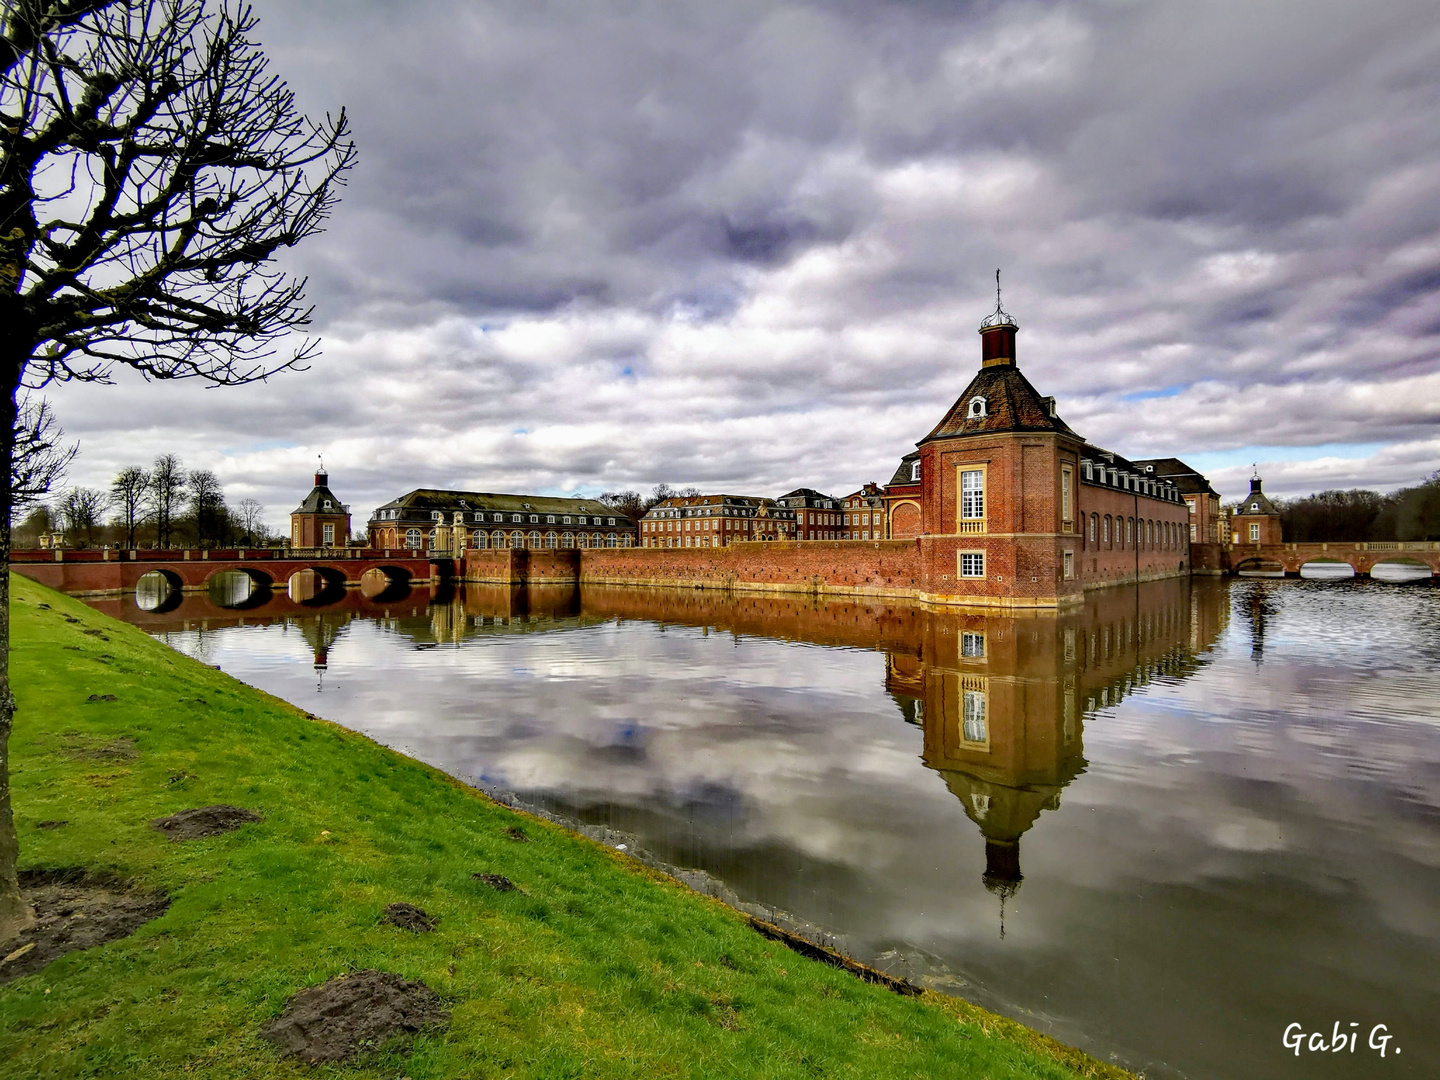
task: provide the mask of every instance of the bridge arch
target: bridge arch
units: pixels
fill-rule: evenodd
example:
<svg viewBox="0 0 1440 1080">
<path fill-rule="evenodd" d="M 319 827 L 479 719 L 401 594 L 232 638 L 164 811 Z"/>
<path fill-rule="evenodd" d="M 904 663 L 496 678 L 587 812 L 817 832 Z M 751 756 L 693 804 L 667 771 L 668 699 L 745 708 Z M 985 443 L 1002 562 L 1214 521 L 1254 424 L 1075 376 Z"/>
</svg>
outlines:
<svg viewBox="0 0 1440 1080">
<path fill-rule="evenodd" d="M 137 607 L 144 611 L 155 613 L 166 613 L 178 607 L 183 598 L 184 583 L 180 575 L 169 568 L 153 568 L 136 580 L 134 599 Z"/>
<path fill-rule="evenodd" d="M 247 609 L 261 606 L 272 597 L 273 577 L 268 573 L 253 567 L 238 565 L 219 566 L 205 578 L 204 587 L 211 600 L 219 606 L 234 609 Z"/>
<path fill-rule="evenodd" d="M 1316 557 L 1303 562 L 1299 568 L 1299 573 L 1302 578 L 1317 580 L 1338 580 L 1351 579 L 1357 576 L 1357 568 L 1349 562 L 1335 558 L 1323 557 Z"/>
<path fill-rule="evenodd" d="M 344 571 L 333 566 L 322 564 L 308 564 L 295 567 L 286 579 L 286 590 L 291 600 L 306 606 L 327 606 L 340 601 L 344 596 L 347 576 Z"/>
<path fill-rule="evenodd" d="M 1253 556 L 1240 561 L 1234 568 L 1236 574 L 1240 576 L 1267 577 L 1283 577 L 1285 572 L 1283 564 L 1272 558 L 1267 558 L 1259 556 Z"/>
<path fill-rule="evenodd" d="M 1422 560 L 1413 557 L 1399 556 L 1390 556 L 1376 561 L 1372 566 L 1370 573 L 1373 580 L 1397 583 L 1419 581 L 1427 581 L 1435 575 L 1429 564 Z"/>
<path fill-rule="evenodd" d="M 241 564 L 243 565 L 225 565 L 218 567 L 206 578 L 204 583 L 207 587 L 223 574 L 242 573 L 248 576 L 256 587 L 268 588 L 274 585 L 274 579 L 271 574 L 258 568 Z M 161 571 L 166 573 L 170 571 Z"/>
<path fill-rule="evenodd" d="M 410 588 L 412 573 L 403 567 L 392 565 L 376 565 L 367 569 L 360 577 L 360 586 L 362 593 L 367 599 L 386 601 L 398 599 L 406 595 Z"/>
</svg>

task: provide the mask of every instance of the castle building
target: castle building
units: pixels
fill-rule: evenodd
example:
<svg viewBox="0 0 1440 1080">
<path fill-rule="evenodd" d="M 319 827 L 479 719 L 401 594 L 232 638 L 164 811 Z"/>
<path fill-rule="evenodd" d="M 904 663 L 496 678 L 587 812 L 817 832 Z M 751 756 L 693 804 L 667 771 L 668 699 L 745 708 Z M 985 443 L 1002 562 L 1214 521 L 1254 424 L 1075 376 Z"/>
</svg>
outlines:
<svg viewBox="0 0 1440 1080">
<path fill-rule="evenodd" d="M 796 533 L 794 538 L 800 540 L 831 540 L 840 538 L 842 523 L 841 500 L 808 488 L 800 488 L 782 495 L 777 501 L 785 507 L 795 511 L 796 517 Z"/>
<path fill-rule="evenodd" d="M 416 489 L 377 508 L 366 525 L 370 547 L 379 549 L 456 550 L 493 548 L 532 549 L 630 547 L 636 545 L 638 533 L 635 522 L 628 516 L 596 500 L 529 495 L 487 493 L 437 489 Z"/>
<path fill-rule="evenodd" d="M 1017 323 L 998 304 L 980 325 L 981 366 L 957 400 L 906 460 L 885 493 L 892 539 L 916 534 L 921 550 L 921 596 L 936 602 L 1047 606 L 1079 600 L 1086 588 L 1189 574 L 1190 514 L 1174 482 L 1114 453 L 1088 443 L 1060 418 L 1054 397 L 1041 396 L 1018 367 L 1016 356 Z"/>
<path fill-rule="evenodd" d="M 1262 490 L 1262 480 L 1258 472 L 1252 477 L 1250 494 L 1238 505 L 1233 516 L 1231 542 L 1236 545 L 1266 545 L 1282 543 L 1282 534 L 1280 512 Z"/>
<path fill-rule="evenodd" d="M 344 546 L 350 535 L 350 520 L 349 507 L 341 503 L 328 487 L 328 474 L 322 469 L 314 473 L 314 485 L 312 490 L 291 514 L 290 546 L 294 548 L 316 549 Z"/>
<path fill-rule="evenodd" d="M 1220 528 L 1220 497 L 1204 476 L 1177 458 L 1160 458 L 1136 461 L 1136 465 L 1144 469 L 1147 474 L 1171 481 L 1180 492 L 1190 516 L 1190 539 L 1192 543 L 1223 543 L 1229 539 Z"/>
<path fill-rule="evenodd" d="M 884 498 L 877 484 L 869 483 L 843 499 L 842 504 L 843 517 L 841 538 L 853 540 L 878 540 L 886 538 L 886 516 Z"/>
<path fill-rule="evenodd" d="M 696 496 L 679 496 L 663 500 L 646 513 L 640 523 L 640 545 L 653 548 L 724 547 L 733 542 L 748 540 L 794 540 L 797 526 L 797 511 L 769 498 L 717 494 Z"/>
</svg>

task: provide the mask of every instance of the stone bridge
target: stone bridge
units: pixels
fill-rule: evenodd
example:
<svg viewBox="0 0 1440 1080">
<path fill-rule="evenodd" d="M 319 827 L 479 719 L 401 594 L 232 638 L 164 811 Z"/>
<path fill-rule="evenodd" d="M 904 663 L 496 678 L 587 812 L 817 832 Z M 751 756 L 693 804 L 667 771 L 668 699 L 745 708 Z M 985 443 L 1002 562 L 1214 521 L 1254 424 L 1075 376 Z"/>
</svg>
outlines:
<svg viewBox="0 0 1440 1080">
<path fill-rule="evenodd" d="M 1254 545 L 1236 544 L 1229 549 L 1229 567 L 1232 572 L 1278 566 L 1290 575 L 1298 574 L 1302 566 L 1311 562 L 1346 562 L 1352 567 L 1357 575 L 1369 575 L 1376 564 L 1386 562 L 1427 565 L 1433 575 L 1440 574 L 1440 542 L 1430 541 L 1403 542 L 1289 543 L 1274 545 Z"/>
<path fill-rule="evenodd" d="M 133 592 L 142 576 L 154 572 L 166 579 L 173 589 L 183 592 L 203 591 L 220 572 L 241 571 L 261 586 L 284 587 L 295 573 L 311 569 L 329 586 L 358 586 L 367 571 L 378 570 L 394 584 L 425 584 L 447 578 L 453 571 L 453 561 L 446 555 L 411 550 L 353 549 L 259 549 L 169 550 L 123 549 L 89 550 L 28 550 L 11 552 L 11 570 L 71 596 L 93 596 Z"/>
</svg>

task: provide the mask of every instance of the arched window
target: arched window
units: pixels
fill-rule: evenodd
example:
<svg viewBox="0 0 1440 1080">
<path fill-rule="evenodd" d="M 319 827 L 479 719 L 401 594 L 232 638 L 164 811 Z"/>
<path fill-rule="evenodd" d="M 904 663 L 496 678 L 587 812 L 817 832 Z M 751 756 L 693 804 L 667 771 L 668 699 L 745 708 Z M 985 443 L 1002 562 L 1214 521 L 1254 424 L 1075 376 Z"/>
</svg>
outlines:
<svg viewBox="0 0 1440 1080">
<path fill-rule="evenodd" d="M 557 534 L 551 530 L 545 534 L 544 542 L 547 549 L 555 549 L 557 545 Z"/>
<path fill-rule="evenodd" d="M 507 547 L 506 536 L 503 531 L 497 530 L 491 534 L 491 546 L 496 549 L 502 549 Z"/>
<path fill-rule="evenodd" d="M 1103 520 L 1103 530 L 1102 537 L 1105 545 L 1109 546 L 1111 542 L 1110 532 L 1111 520 L 1111 516 L 1107 514 Z"/>
<path fill-rule="evenodd" d="M 483 530 L 478 529 L 473 531 L 472 538 L 474 548 L 479 549 L 485 549 L 488 545 L 488 534 Z"/>
<path fill-rule="evenodd" d="M 561 539 L 561 546 L 564 548 L 569 549 L 574 547 L 574 534 L 567 531 L 562 534 Z"/>
<path fill-rule="evenodd" d="M 1133 538 L 1134 518 L 1127 518 L 1125 528 L 1126 544 L 1133 544 Z"/>
<path fill-rule="evenodd" d="M 629 548 L 633 546 L 633 537 L 628 533 L 623 536 L 621 546 L 625 548 Z"/>
<path fill-rule="evenodd" d="M 606 536 L 606 546 L 612 548 L 618 547 L 618 537 L 613 533 Z"/>
<path fill-rule="evenodd" d="M 579 548 L 584 549 L 588 548 L 588 534 L 582 532 L 577 535 L 578 543 Z"/>
<path fill-rule="evenodd" d="M 417 550 L 421 547 L 421 531 L 417 528 L 407 529 L 405 546 L 410 549 Z"/>
<path fill-rule="evenodd" d="M 510 547 L 513 549 L 522 549 L 524 546 L 524 535 L 520 530 L 515 530 L 510 535 Z"/>
<path fill-rule="evenodd" d="M 528 541 L 527 546 L 532 550 L 539 549 L 541 545 L 541 534 L 537 531 L 531 531 L 528 535 Z"/>
<path fill-rule="evenodd" d="M 438 530 L 432 529 L 428 535 L 428 545 L 431 550 L 435 550 L 437 542 L 437 534 Z"/>
<path fill-rule="evenodd" d="M 1147 522 L 1147 545 L 1153 549 L 1154 544 L 1154 523 L 1152 519 Z"/>
<path fill-rule="evenodd" d="M 1089 534 L 1089 541 L 1092 545 L 1098 542 L 1098 515 L 1093 513 L 1090 515 Z"/>
</svg>

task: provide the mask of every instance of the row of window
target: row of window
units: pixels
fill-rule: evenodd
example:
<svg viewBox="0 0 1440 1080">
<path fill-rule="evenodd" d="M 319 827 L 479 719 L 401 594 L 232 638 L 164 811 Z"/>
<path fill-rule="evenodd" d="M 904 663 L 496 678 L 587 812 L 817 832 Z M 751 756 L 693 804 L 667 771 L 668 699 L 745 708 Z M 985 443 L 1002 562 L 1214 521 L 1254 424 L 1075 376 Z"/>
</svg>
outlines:
<svg viewBox="0 0 1440 1080">
<path fill-rule="evenodd" d="M 614 526 L 618 523 L 615 517 L 602 518 L 598 516 L 576 515 L 560 515 L 548 514 L 543 516 L 545 524 L 584 525 L 588 524 L 598 526 L 603 524 Z M 507 516 L 510 523 L 524 523 L 539 524 L 542 515 L 532 513 L 527 515 L 512 513 Z M 376 517 L 380 520 L 399 520 L 402 511 L 397 509 L 378 511 Z M 430 520 L 437 522 L 444 522 L 450 518 L 444 511 L 435 510 L 430 512 Z M 475 524 L 487 521 L 487 512 L 471 512 L 468 519 Z M 498 511 L 489 514 L 489 520 L 497 523 L 506 521 L 507 515 Z"/>
<path fill-rule="evenodd" d="M 542 535 L 539 531 L 524 532 L 518 529 L 508 533 L 500 530 L 490 533 L 476 529 L 470 536 L 470 546 L 477 549 L 492 548 L 530 549 L 557 548 L 632 547 L 634 542 L 630 534 L 573 533 L 548 531 Z M 432 530 L 426 535 L 417 527 L 406 531 L 405 548 L 419 550 L 425 541 L 433 548 L 437 542 L 437 532 Z"/>
<path fill-rule="evenodd" d="M 1085 460 L 1082 464 L 1085 480 L 1091 482 L 1136 492 L 1150 497 L 1162 499 L 1166 501 L 1177 501 L 1175 488 L 1156 480 L 1132 474 L 1114 467 L 1108 467 Z"/>
<path fill-rule="evenodd" d="M 1168 550 L 1178 547 L 1184 534 L 1180 525 L 1173 522 L 1158 522 L 1154 520 L 1103 516 L 1093 513 L 1089 517 L 1088 529 L 1085 539 L 1088 545 L 1124 548 L 1138 546 L 1162 550 Z M 1190 526 L 1190 530 L 1193 539 L 1194 526 Z"/>
</svg>

